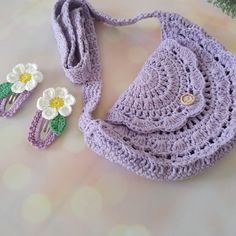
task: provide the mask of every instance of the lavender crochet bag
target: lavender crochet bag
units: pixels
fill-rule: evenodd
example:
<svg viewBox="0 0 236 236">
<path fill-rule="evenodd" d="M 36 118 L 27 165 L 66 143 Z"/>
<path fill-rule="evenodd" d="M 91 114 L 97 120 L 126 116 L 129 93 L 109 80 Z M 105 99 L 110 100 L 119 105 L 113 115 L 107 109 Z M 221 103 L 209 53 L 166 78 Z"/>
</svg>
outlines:
<svg viewBox="0 0 236 236">
<path fill-rule="evenodd" d="M 85 140 L 89 147 L 98 154 L 142 176 L 152 179 L 176 180 L 190 177 L 212 165 L 232 148 L 235 141 L 236 125 L 236 57 L 225 49 L 221 44 L 210 36 L 201 28 L 178 14 L 159 11 L 144 13 L 129 19 L 116 19 L 97 11 L 85 0 L 59 0 L 56 4 L 54 9 L 53 26 L 66 76 L 72 82 L 81 86 L 83 90 L 83 108 L 79 123 L 79 127 L 84 134 Z M 101 81 L 101 67 L 94 23 L 98 21 L 115 26 L 128 25 L 149 17 L 155 17 L 160 21 L 162 38 L 159 46 L 150 56 L 144 64 L 134 81 L 113 106 L 108 113 L 105 120 L 93 119 L 92 114 L 100 98 L 102 86 Z"/>
</svg>

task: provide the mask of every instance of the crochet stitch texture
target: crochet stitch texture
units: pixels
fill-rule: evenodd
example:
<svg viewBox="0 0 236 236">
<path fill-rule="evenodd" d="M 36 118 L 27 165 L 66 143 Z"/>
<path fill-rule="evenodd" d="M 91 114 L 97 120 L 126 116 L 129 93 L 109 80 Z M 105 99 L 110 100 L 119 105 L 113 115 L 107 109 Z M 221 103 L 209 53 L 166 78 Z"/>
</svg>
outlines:
<svg viewBox="0 0 236 236">
<path fill-rule="evenodd" d="M 54 7 L 53 26 L 66 76 L 70 81 L 81 86 L 83 90 L 83 109 L 79 122 L 79 126 L 89 147 L 98 154 L 140 175 L 151 179 L 172 180 L 184 179 L 195 175 L 213 164 L 232 148 L 235 141 L 236 123 L 236 59 L 234 55 L 226 50 L 220 43 L 209 35 L 200 27 L 181 16 L 175 13 L 156 11 L 149 13 L 144 13 L 129 19 L 117 19 L 97 11 L 86 0 L 59 0 Z M 161 43 L 144 64 L 134 81 L 120 97 L 109 111 L 105 120 L 93 119 L 92 114 L 101 96 L 101 67 L 94 23 L 98 21 L 115 26 L 128 25 L 149 17 L 155 17 L 160 21 L 161 29 Z M 187 93 L 194 95 L 195 102 L 188 106 L 180 103 L 180 97 Z"/>
</svg>

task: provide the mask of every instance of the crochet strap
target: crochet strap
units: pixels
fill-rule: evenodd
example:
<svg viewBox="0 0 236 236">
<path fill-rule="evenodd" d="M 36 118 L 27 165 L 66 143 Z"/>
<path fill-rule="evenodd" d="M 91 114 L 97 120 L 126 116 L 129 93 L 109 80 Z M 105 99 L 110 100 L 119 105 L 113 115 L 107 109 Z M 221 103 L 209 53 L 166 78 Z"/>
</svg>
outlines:
<svg viewBox="0 0 236 236">
<path fill-rule="evenodd" d="M 96 39 L 96 33 L 94 27 L 94 20 L 99 21 L 116 26 L 121 26 L 133 24 L 143 19 L 153 17 L 159 17 L 161 13 L 160 11 L 155 11 L 148 13 L 142 13 L 132 18 L 126 19 L 118 19 L 97 11 L 87 2 L 84 0 L 59 0 L 55 6 L 53 20 L 55 33 L 60 51 L 65 72 L 67 76 L 73 83 L 80 84 L 90 80 L 99 79 L 97 78 L 91 78 L 91 74 L 86 72 L 91 72 L 91 62 L 96 55 L 95 55 L 98 51 Z M 95 77 L 99 77 L 98 73 Z"/>
</svg>

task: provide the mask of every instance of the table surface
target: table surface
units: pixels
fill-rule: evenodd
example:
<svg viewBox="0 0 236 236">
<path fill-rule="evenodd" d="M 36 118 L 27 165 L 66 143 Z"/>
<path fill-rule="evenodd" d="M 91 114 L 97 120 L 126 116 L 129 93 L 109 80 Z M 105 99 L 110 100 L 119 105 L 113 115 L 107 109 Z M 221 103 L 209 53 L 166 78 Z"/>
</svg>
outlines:
<svg viewBox="0 0 236 236">
<path fill-rule="evenodd" d="M 0 80 L 5 82 L 5 76 L 15 64 L 33 62 L 38 64 L 45 77 L 44 82 L 40 85 L 20 112 L 10 119 L 0 119 L 0 236 L 7 236 L 104 236 L 189 236 L 236 236 L 236 148 L 212 168 L 189 180 L 171 183 L 150 181 L 135 175 L 95 154 L 85 146 L 82 133 L 76 128 L 82 102 L 80 90 L 66 80 L 63 72 L 50 23 L 51 19 L 51 12 L 54 1 L 50 0 L 0 0 L 1 5 L 0 12 Z M 128 27 L 113 28 L 100 25 L 97 30 L 102 60 L 104 87 L 101 100 L 94 116 L 102 118 L 121 93 L 128 87 L 146 58 L 160 42 L 160 24 L 154 19 L 149 19 Z M 97 8 L 116 17 L 130 17 L 142 11 L 150 11 L 155 9 L 178 12 L 201 26 L 210 34 L 219 40 L 225 47 L 236 55 L 236 22 L 215 7 L 202 0 L 139 0 L 119 1 L 94 0 L 90 2 Z M 44 89 L 54 86 L 65 86 L 78 99 L 65 133 L 48 150 L 38 151 L 27 143 L 28 128 L 36 108 L 36 101 Z"/>
</svg>

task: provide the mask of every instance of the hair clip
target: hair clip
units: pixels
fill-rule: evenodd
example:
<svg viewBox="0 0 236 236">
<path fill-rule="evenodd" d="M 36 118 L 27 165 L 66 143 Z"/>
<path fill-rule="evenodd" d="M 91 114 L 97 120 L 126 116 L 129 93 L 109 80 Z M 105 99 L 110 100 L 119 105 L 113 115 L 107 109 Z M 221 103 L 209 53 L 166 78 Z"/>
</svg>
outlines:
<svg viewBox="0 0 236 236">
<path fill-rule="evenodd" d="M 31 144 L 39 149 L 43 149 L 50 145 L 56 138 L 62 134 L 66 126 L 67 121 L 66 119 L 72 112 L 72 108 L 71 106 L 75 104 L 75 99 L 72 95 L 68 93 L 67 89 L 58 87 L 59 88 L 48 88 L 43 92 L 43 96 L 38 99 L 37 103 L 37 107 L 38 111 L 36 113 L 33 119 L 30 127 L 28 139 Z"/>
<path fill-rule="evenodd" d="M 32 92 L 43 79 L 43 75 L 38 69 L 37 65 L 29 63 L 25 65 L 21 64 L 16 65 L 12 70 L 6 77 L 7 82 L 0 84 L 0 117 L 10 117 L 14 115 L 20 108 L 24 102 L 25 102 Z"/>
</svg>

